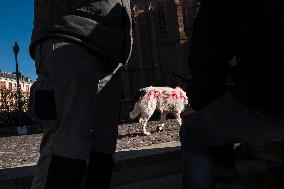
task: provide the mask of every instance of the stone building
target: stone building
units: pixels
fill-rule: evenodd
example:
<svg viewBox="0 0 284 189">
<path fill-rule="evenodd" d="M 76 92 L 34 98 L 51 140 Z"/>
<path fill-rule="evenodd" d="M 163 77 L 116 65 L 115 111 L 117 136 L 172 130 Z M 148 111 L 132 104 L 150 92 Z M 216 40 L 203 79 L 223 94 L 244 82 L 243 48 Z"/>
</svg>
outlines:
<svg viewBox="0 0 284 189">
<path fill-rule="evenodd" d="M 180 78 L 187 78 L 189 75 L 189 71 L 187 67 L 190 35 L 192 28 L 193 15 L 195 9 L 194 0 L 131 0 L 133 23 L 133 34 L 134 42 L 132 55 L 128 67 L 123 70 L 123 87 L 121 109 L 121 119 L 127 118 L 128 114 L 132 107 L 135 95 L 140 88 L 148 86 L 169 86 L 174 87 L 180 85 Z"/>
<path fill-rule="evenodd" d="M 17 87 L 16 74 L 14 73 L 4 72 L 0 72 L 0 89 L 6 88 L 7 89 L 15 89 L 15 91 Z M 30 77 L 26 77 L 20 74 L 19 78 L 19 82 L 21 87 L 21 91 L 24 92 L 29 92 L 32 84 L 32 81 L 28 78 Z"/>
<path fill-rule="evenodd" d="M 17 102 L 17 97 L 15 96 L 17 89 L 17 85 L 16 74 L 14 73 L 4 72 L 0 72 L 0 111 L 4 111 L 8 109 L 12 112 L 16 107 Z M 21 90 L 21 94 L 25 97 L 29 97 L 30 89 L 32 82 L 29 78 L 24 76 L 20 74 L 19 78 L 19 82 Z"/>
</svg>

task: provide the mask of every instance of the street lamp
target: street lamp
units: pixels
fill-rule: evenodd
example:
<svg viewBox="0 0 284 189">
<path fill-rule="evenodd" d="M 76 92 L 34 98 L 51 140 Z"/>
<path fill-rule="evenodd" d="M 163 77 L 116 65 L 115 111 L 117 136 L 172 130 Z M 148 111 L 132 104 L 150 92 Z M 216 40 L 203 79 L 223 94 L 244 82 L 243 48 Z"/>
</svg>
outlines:
<svg viewBox="0 0 284 189">
<path fill-rule="evenodd" d="M 21 96 L 22 98 L 21 91 L 21 86 L 19 80 L 19 71 L 18 58 L 18 54 L 20 50 L 19 46 L 17 42 L 15 42 L 15 44 L 13 48 L 14 54 L 15 54 L 16 66 L 16 73 L 17 85 L 17 89 L 18 105 L 18 111 L 19 115 L 20 127 L 24 126 L 23 125 L 22 118 L 22 105 Z"/>
</svg>

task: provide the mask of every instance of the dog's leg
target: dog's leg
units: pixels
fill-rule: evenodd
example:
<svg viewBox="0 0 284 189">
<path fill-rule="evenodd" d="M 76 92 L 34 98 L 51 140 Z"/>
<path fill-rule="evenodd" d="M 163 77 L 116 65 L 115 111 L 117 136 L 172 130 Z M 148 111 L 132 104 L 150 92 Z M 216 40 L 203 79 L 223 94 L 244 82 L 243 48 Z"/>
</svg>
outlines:
<svg viewBox="0 0 284 189">
<path fill-rule="evenodd" d="M 165 124 L 167 113 L 163 112 L 161 112 L 159 124 L 158 122 L 158 131 L 162 131 Z"/>
<path fill-rule="evenodd" d="M 142 114 L 139 120 L 139 123 L 142 124 L 143 128 L 143 134 L 146 135 L 151 135 L 151 133 L 146 131 L 146 129 L 147 123 L 150 117 Z"/>
<path fill-rule="evenodd" d="M 151 133 L 146 131 L 146 129 L 147 123 L 150 118 L 154 112 L 156 108 L 156 100 L 152 99 L 150 100 L 149 100 L 147 105 L 141 108 L 141 117 L 140 115 L 139 123 L 143 125 L 143 134 L 146 135 L 150 135 Z"/>
<path fill-rule="evenodd" d="M 146 131 L 146 129 L 147 123 L 150 118 L 153 114 L 155 110 L 155 103 L 153 103 L 153 106 L 150 106 L 146 109 L 144 111 L 141 115 L 139 121 L 143 126 L 143 134 L 146 135 L 150 135 L 151 133 Z"/>
<path fill-rule="evenodd" d="M 182 122 L 182 120 L 180 116 L 180 113 L 182 112 L 178 111 L 174 113 L 174 115 L 176 119 L 176 121 L 177 121 L 179 126 L 181 126 Z"/>
</svg>

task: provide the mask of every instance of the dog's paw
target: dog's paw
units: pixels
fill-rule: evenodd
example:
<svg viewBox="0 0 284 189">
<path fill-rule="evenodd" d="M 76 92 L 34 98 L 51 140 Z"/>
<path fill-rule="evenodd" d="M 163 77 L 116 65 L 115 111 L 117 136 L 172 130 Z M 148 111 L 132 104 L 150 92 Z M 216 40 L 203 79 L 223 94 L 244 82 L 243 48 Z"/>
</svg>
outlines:
<svg viewBox="0 0 284 189">
<path fill-rule="evenodd" d="M 163 122 L 162 124 L 158 124 L 157 130 L 159 131 L 157 132 L 161 132 L 163 129 L 165 124 Z"/>
<path fill-rule="evenodd" d="M 143 132 L 143 134 L 148 136 L 152 134 L 149 132 Z"/>
<path fill-rule="evenodd" d="M 163 126 L 158 126 L 157 128 L 158 132 L 164 131 L 163 130 Z"/>
</svg>

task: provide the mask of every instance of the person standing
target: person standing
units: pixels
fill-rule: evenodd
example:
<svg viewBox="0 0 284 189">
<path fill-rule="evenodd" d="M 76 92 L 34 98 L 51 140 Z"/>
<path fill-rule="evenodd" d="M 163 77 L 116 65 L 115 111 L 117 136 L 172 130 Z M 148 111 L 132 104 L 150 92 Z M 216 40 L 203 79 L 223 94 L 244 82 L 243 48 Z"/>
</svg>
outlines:
<svg viewBox="0 0 284 189">
<path fill-rule="evenodd" d="M 262 1 L 246 1 L 224 0 L 216 1 L 200 0 L 200 5 L 194 22 L 190 54 L 190 61 L 189 65 L 192 75 L 187 92 L 190 106 L 182 115 L 184 120 L 180 132 L 183 168 L 183 189 L 214 189 L 214 179 L 212 163 L 212 152 L 217 147 L 228 144 L 243 142 L 267 141 L 273 139 L 280 139 L 284 137 L 284 79 L 282 62 L 284 47 L 284 27 L 283 12 L 279 3 L 269 3 Z M 234 86 L 226 87 L 226 78 L 230 72 L 233 76 Z M 229 62 L 235 55 L 238 63 L 232 67 Z"/>
<path fill-rule="evenodd" d="M 99 1 L 89 0 L 34 0 L 34 23 L 30 47 L 30 55 L 35 61 L 36 71 L 38 78 L 32 86 L 29 107 L 29 112 L 32 118 L 39 122 L 45 128 L 40 148 L 40 156 L 32 184 L 32 189 L 62 189 L 79 188 L 86 174 L 86 188 L 98 188 L 102 189 L 109 188 L 114 164 L 113 156 L 116 146 L 119 107 L 121 90 L 120 81 L 120 68 L 127 63 L 130 56 L 132 43 L 130 4 L 129 0 L 103 0 Z"/>
</svg>

